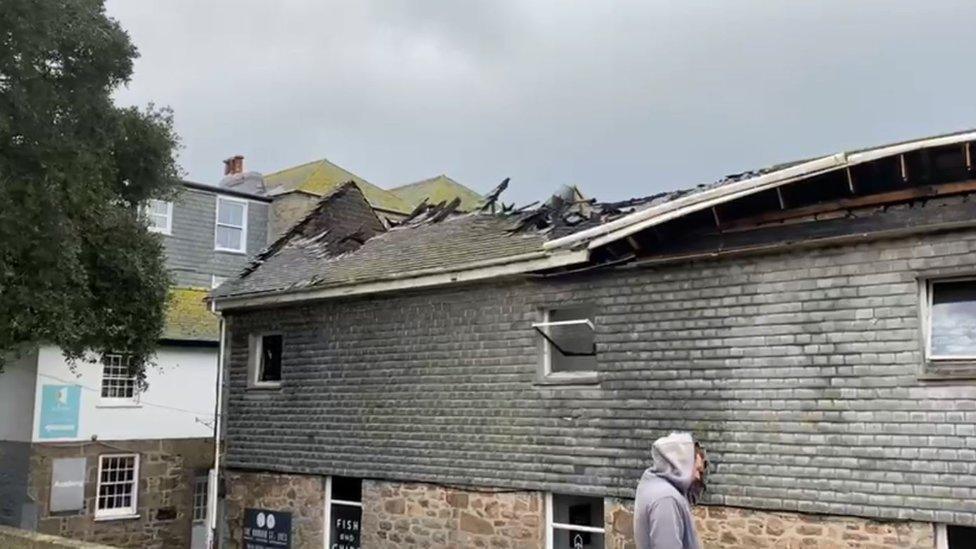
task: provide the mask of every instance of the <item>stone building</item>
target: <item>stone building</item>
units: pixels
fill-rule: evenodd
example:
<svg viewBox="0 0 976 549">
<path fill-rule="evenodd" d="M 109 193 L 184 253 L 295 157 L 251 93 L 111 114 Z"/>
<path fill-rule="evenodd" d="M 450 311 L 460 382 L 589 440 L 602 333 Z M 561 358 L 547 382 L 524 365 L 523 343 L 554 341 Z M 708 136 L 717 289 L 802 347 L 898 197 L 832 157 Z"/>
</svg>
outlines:
<svg viewBox="0 0 976 549">
<path fill-rule="evenodd" d="M 386 229 L 356 185 L 342 186 L 327 195 L 243 274 L 215 291 L 214 304 L 225 319 L 227 334 L 228 408 L 223 478 L 231 545 L 262 534 L 290 540 L 292 547 L 634 547 L 630 498 L 656 438 L 674 430 L 691 431 L 703 443 L 714 466 L 696 519 L 705 547 L 972 547 L 976 510 L 976 351 L 969 328 L 976 320 L 976 183 L 972 158 L 976 131 L 838 154 L 732 176 L 713 184 L 617 203 L 551 201 L 535 210 L 463 213 L 433 207 Z"/>
</svg>

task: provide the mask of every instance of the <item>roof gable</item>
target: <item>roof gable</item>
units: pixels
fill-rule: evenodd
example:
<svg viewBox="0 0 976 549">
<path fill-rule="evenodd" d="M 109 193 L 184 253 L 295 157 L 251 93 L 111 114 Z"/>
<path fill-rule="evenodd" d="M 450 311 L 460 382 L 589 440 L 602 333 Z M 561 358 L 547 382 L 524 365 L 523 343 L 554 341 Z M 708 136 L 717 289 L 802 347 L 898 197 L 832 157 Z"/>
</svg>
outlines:
<svg viewBox="0 0 976 549">
<path fill-rule="evenodd" d="M 463 211 L 471 211 L 478 208 L 483 202 L 485 198 L 476 192 L 445 175 L 439 175 L 431 178 L 394 188 L 389 191 L 396 195 L 412 207 L 419 206 L 426 199 L 429 204 L 436 204 L 442 202 L 449 203 L 455 198 L 461 198 L 459 209 Z"/>
<path fill-rule="evenodd" d="M 399 213 L 409 213 L 412 208 L 398 196 L 371 183 L 326 159 L 321 159 L 269 174 L 264 176 L 265 184 L 271 195 L 294 191 L 301 191 L 316 195 L 323 196 L 350 181 L 356 184 L 373 207 L 382 210 Z"/>
</svg>

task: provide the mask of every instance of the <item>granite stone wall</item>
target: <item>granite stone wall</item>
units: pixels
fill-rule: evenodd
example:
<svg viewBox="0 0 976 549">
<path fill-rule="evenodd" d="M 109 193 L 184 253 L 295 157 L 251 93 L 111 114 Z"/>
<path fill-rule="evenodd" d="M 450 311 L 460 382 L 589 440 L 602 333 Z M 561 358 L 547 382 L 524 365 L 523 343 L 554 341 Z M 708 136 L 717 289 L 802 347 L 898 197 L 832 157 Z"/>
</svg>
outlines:
<svg viewBox="0 0 976 549">
<path fill-rule="evenodd" d="M 871 549 L 931 549 L 935 547 L 934 528 L 931 523 L 899 521 L 881 522 L 860 518 L 774 512 L 719 506 L 699 506 L 694 509 L 697 530 L 704 549 L 800 549 L 839 549 L 848 548 Z M 605 503 L 607 549 L 634 549 L 633 526 L 633 501 L 608 498 Z"/>
<path fill-rule="evenodd" d="M 489 548 L 534 549 L 544 546 L 545 514 L 542 494 L 534 492 L 483 492 L 444 487 L 419 483 L 401 483 L 381 481 L 365 481 L 363 487 L 363 521 L 362 546 L 371 548 L 436 549 L 461 548 Z"/>
<path fill-rule="evenodd" d="M 29 497 L 37 507 L 37 530 L 41 533 L 129 548 L 160 549 L 175 547 L 189 547 L 192 527 L 193 479 L 213 466 L 213 443 L 211 439 L 168 439 L 162 440 L 111 441 L 63 445 L 55 444 L 33 444 L 30 462 Z M 139 453 L 137 517 L 110 520 L 96 520 L 94 514 L 97 483 L 99 454 Z M 84 456 L 87 460 L 85 488 L 85 507 L 82 511 L 53 513 L 49 511 L 52 459 Z"/>
<path fill-rule="evenodd" d="M 257 508 L 291 513 L 292 527 L 292 549 L 319 548 L 323 547 L 324 524 L 325 478 L 317 476 L 277 474 L 226 470 L 223 474 L 226 489 L 225 518 L 230 538 L 229 547 L 242 547 L 244 512 L 245 508 Z"/>
</svg>

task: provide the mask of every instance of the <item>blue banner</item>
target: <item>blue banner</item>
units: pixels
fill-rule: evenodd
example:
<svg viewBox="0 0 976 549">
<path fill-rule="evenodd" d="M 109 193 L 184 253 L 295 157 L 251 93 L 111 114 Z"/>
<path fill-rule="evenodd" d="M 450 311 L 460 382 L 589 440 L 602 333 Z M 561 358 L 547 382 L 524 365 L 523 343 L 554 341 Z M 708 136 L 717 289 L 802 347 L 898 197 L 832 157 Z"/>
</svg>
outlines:
<svg viewBox="0 0 976 549">
<path fill-rule="evenodd" d="M 76 385 L 43 385 L 40 419 L 39 434 L 39 439 L 72 438 L 77 436 L 78 428 L 80 401 L 80 387 Z"/>
</svg>

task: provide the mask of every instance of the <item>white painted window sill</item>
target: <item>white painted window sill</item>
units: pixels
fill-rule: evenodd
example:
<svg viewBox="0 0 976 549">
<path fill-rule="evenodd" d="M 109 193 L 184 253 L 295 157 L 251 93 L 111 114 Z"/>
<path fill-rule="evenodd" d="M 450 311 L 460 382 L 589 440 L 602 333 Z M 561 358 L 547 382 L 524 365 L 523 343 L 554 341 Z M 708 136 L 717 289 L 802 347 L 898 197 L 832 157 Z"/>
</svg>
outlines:
<svg viewBox="0 0 976 549">
<path fill-rule="evenodd" d="M 131 520 L 138 519 L 142 516 L 138 514 L 131 514 L 129 515 L 103 516 L 95 516 L 93 521 L 98 522 L 104 522 L 126 520 Z"/>
<path fill-rule="evenodd" d="M 96 404 L 95 408 L 142 408 L 143 406 L 140 402 L 134 401 L 120 401 L 116 402 L 103 400 Z"/>
<path fill-rule="evenodd" d="M 233 254 L 240 255 L 245 255 L 247 254 L 246 250 L 238 250 L 218 248 L 215 248 L 214 251 L 217 252 Z"/>
<path fill-rule="evenodd" d="M 571 386 L 598 385 L 600 382 L 600 375 L 596 372 L 567 372 L 563 373 L 549 374 L 542 378 L 535 381 L 535 385 L 550 386 Z"/>
</svg>

